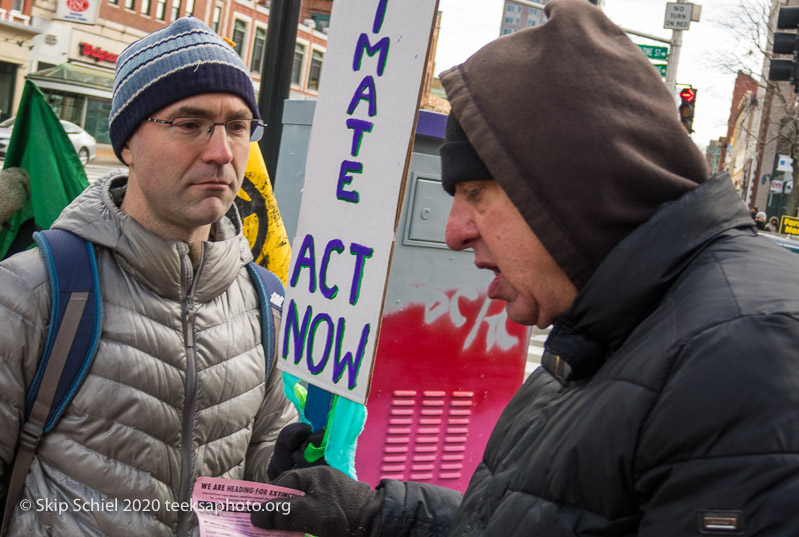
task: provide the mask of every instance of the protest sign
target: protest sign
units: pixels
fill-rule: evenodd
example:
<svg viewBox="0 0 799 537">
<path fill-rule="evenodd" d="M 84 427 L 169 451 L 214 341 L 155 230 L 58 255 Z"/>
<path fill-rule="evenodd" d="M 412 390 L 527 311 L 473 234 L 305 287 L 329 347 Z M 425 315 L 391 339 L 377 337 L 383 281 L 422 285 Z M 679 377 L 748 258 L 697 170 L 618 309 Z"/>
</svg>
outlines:
<svg viewBox="0 0 799 537">
<path fill-rule="evenodd" d="M 333 3 L 327 51 L 309 144 L 304 187 L 283 314 L 283 329 L 279 368 L 325 390 L 362 404 L 366 400 L 375 352 L 402 188 L 404 181 L 437 2 L 429 0 L 405 0 L 401 2 L 368 0 Z"/>
</svg>

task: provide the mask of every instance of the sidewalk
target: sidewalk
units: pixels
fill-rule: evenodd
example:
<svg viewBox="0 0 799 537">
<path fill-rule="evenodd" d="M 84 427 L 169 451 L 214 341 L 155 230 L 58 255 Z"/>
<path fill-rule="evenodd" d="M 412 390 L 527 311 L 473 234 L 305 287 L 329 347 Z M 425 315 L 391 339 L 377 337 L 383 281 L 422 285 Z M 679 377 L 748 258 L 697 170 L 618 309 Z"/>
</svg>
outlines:
<svg viewBox="0 0 799 537">
<path fill-rule="evenodd" d="M 108 165 L 121 165 L 120 161 L 117 158 L 113 151 L 111 144 L 106 144 L 98 143 L 96 147 L 96 152 L 95 159 L 91 161 L 91 164 Z"/>
</svg>

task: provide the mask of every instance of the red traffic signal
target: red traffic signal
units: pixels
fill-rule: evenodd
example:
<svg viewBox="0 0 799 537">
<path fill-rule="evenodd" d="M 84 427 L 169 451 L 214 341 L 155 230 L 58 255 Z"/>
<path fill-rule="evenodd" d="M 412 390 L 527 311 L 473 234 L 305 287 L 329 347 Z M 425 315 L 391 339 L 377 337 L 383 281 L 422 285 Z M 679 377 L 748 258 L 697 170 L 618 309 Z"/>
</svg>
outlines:
<svg viewBox="0 0 799 537">
<path fill-rule="evenodd" d="M 690 86 L 682 89 L 679 94 L 681 102 L 678 108 L 679 117 L 684 127 L 689 134 L 693 133 L 693 129 L 692 127 L 694 116 L 694 111 L 696 99 L 696 94 L 697 90 Z"/>
<path fill-rule="evenodd" d="M 679 94 L 680 98 L 687 103 L 692 103 L 695 99 L 696 94 L 694 88 L 684 88 Z"/>
</svg>

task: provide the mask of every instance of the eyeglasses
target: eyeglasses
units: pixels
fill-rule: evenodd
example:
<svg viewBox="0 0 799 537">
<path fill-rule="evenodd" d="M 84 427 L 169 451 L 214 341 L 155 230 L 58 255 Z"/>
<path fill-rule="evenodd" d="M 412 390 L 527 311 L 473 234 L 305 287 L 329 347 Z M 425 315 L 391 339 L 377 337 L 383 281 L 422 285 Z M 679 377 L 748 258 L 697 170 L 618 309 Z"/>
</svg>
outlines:
<svg viewBox="0 0 799 537">
<path fill-rule="evenodd" d="M 228 140 L 232 143 L 247 143 L 259 141 L 262 137 L 266 124 L 256 119 L 235 119 L 219 123 L 207 118 L 193 117 L 178 117 L 170 121 L 147 117 L 147 121 L 160 124 L 169 125 L 171 135 L 182 141 L 188 142 L 207 141 L 211 137 L 216 126 L 220 125 L 225 127 Z"/>
</svg>

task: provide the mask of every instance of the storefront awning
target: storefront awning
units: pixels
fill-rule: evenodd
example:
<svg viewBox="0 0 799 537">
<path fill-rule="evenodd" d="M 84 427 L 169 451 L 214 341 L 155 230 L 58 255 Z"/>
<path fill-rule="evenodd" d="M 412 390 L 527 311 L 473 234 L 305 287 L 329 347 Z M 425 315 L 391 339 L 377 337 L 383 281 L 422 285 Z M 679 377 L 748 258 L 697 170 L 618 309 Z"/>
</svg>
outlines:
<svg viewBox="0 0 799 537">
<path fill-rule="evenodd" d="M 30 74 L 26 77 L 33 80 L 40 88 L 67 92 L 104 98 L 110 100 L 112 95 L 114 72 L 77 64 L 66 63 L 47 69 Z"/>
</svg>

